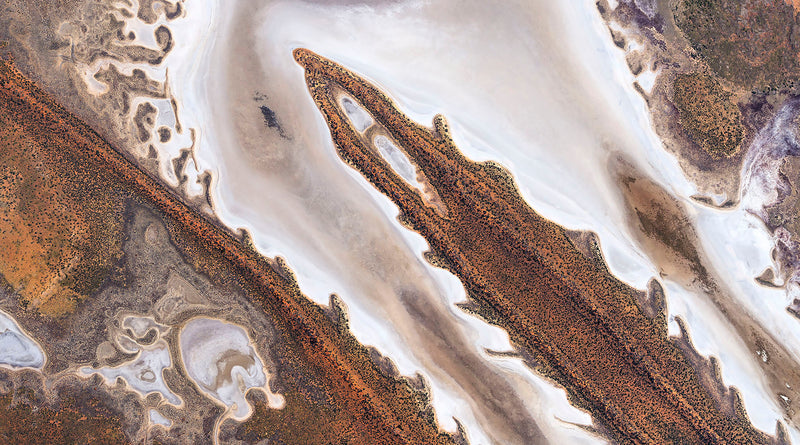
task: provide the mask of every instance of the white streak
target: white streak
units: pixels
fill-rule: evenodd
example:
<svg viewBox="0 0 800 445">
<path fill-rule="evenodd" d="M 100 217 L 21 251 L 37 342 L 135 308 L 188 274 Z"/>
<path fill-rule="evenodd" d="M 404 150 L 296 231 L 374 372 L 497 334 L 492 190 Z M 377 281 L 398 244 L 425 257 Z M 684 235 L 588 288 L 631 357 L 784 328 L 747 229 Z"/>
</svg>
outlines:
<svg viewBox="0 0 800 445">
<path fill-rule="evenodd" d="M 148 414 L 149 420 L 152 426 L 160 426 L 169 429 L 172 425 L 173 421 L 165 417 L 161 414 L 155 409 L 150 409 Z"/>
<path fill-rule="evenodd" d="M 4 367 L 14 369 L 25 368 L 42 369 L 46 360 L 44 352 L 40 345 L 29 335 L 23 331 L 16 321 L 10 315 L 3 311 L 0 311 L 0 367 Z"/>
<path fill-rule="evenodd" d="M 170 404 L 177 406 L 182 406 L 182 400 L 168 388 L 163 377 L 163 371 L 173 365 L 166 341 L 160 340 L 150 346 L 142 347 L 135 358 L 116 367 L 104 367 L 97 369 L 85 367 L 79 369 L 79 374 L 86 376 L 99 373 L 105 380 L 106 384 L 111 385 L 119 379 L 125 382 L 131 390 L 139 394 L 143 398 L 152 393 L 158 393 Z"/>
<path fill-rule="evenodd" d="M 252 409 L 244 396 L 252 388 L 260 388 L 267 394 L 272 408 L 279 408 L 283 406 L 283 398 L 270 392 L 267 383 L 267 378 L 262 360 L 255 351 L 246 332 L 239 326 L 216 319 L 197 318 L 188 322 L 181 331 L 179 337 L 181 359 L 188 375 L 203 393 L 227 407 L 231 417 L 237 420 L 243 420 L 249 417 Z"/>
</svg>

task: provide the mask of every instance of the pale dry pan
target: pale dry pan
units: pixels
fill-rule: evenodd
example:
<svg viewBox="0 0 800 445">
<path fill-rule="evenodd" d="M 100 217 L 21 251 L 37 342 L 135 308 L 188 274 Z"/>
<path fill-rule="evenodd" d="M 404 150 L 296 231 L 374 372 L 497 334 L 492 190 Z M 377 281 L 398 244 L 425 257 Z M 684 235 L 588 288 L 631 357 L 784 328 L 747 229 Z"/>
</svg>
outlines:
<svg viewBox="0 0 800 445">
<path fill-rule="evenodd" d="M 161 414 L 155 409 L 150 409 L 148 413 L 149 421 L 152 426 L 160 426 L 168 429 L 171 427 L 173 422 L 169 419 L 165 417 Z"/>
<path fill-rule="evenodd" d="M 0 366 L 7 367 L 14 369 L 19 368 L 31 368 L 40 369 L 44 366 L 46 358 L 44 352 L 39 344 L 23 331 L 16 321 L 7 313 L 0 311 Z"/>
<path fill-rule="evenodd" d="M 473 443 L 526 443 L 543 436 L 553 443 L 591 443 L 603 441 L 575 425 L 590 425 L 590 415 L 571 406 L 562 390 L 529 371 L 518 359 L 489 356 L 484 349 L 510 351 L 507 334 L 458 310 L 453 304 L 465 299 L 463 288 L 452 276 L 423 262 L 424 240 L 398 225 L 395 207 L 337 158 L 328 130 L 306 91 L 302 70 L 293 62 L 291 50 L 306 47 L 365 76 L 394 98 L 401 110 L 419 122 L 429 124 L 436 113 L 445 114 L 458 147 L 474 160 L 497 160 L 511 171 L 528 203 L 544 216 L 568 228 L 596 231 L 612 273 L 641 290 L 660 270 L 634 235 L 610 163 L 621 156 L 685 205 L 711 266 L 728 286 L 735 301 L 790 351 L 800 351 L 800 325 L 786 313 L 784 292 L 759 287 L 752 278 L 773 264 L 768 254 L 774 242 L 757 219 L 744 210 L 722 211 L 697 205 L 688 198 L 696 193 L 652 130 L 644 101 L 632 82 L 652 83 L 652 78 L 635 78 L 627 68 L 624 51 L 616 48 L 592 0 L 508 2 L 500 9 L 490 2 L 449 0 L 440 2 L 406 1 L 369 5 L 332 1 L 186 2 L 186 16 L 169 24 L 176 48 L 151 75 L 167 80 L 183 127 L 196 129 L 192 172 L 212 171 L 214 208 L 221 220 L 232 228 L 247 227 L 262 254 L 286 257 L 306 295 L 323 304 L 334 291 L 346 302 L 355 337 L 391 358 L 404 375 L 422 374 L 431 387 L 433 407 L 443 428 L 455 432 L 457 417 Z M 760 358 L 741 343 L 721 313 L 695 291 L 665 277 L 671 334 L 678 332 L 674 317 L 683 316 L 699 352 L 719 357 L 724 383 L 737 386 L 755 426 L 771 433 L 782 412 L 755 363 Z M 356 106 L 341 103 L 356 128 L 367 128 L 373 121 Z M 175 158 L 177 145 L 159 146 L 162 159 Z M 394 168 L 406 169 L 399 157 Z"/>
<path fill-rule="evenodd" d="M 179 339 L 182 362 L 189 377 L 205 395 L 224 405 L 233 419 L 242 420 L 248 418 L 252 409 L 244 397 L 251 388 L 260 388 L 267 393 L 271 406 L 279 409 L 282 405 L 282 398 L 270 392 L 267 385 L 267 377 L 262 360 L 255 351 L 247 334 L 242 327 L 216 319 L 197 318 L 188 322 L 181 331 Z"/>
<path fill-rule="evenodd" d="M 86 376 L 94 374 L 100 374 L 108 385 L 114 385 L 117 381 L 121 380 L 133 391 L 144 397 L 152 393 L 159 393 L 167 403 L 177 406 L 181 405 L 181 399 L 168 388 L 163 376 L 163 370 L 172 366 L 172 361 L 167 343 L 163 340 L 159 340 L 151 345 L 142 347 L 134 346 L 136 355 L 133 359 L 115 367 L 104 367 L 97 369 L 86 367 L 79 369 L 79 374 Z"/>
</svg>

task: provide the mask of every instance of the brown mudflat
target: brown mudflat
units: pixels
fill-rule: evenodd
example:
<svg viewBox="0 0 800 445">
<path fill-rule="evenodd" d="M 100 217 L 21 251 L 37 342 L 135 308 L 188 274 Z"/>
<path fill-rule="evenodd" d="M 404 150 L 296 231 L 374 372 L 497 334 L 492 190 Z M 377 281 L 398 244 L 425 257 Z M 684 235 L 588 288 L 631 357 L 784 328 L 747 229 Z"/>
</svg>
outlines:
<svg viewBox="0 0 800 445">
<path fill-rule="evenodd" d="M 112 196 L 98 192 L 97 201 L 106 203 L 113 198 L 151 208 L 165 221 L 173 240 L 187 259 L 216 282 L 233 282 L 249 296 L 257 310 L 263 310 L 279 332 L 273 353 L 281 358 L 278 371 L 286 406 L 277 410 L 269 409 L 264 401 L 254 400 L 255 413 L 247 422 L 228 432 L 247 442 L 254 443 L 266 439 L 292 443 L 321 443 L 392 444 L 396 443 L 435 444 L 453 443 L 454 438 L 438 430 L 425 392 L 414 389 L 408 380 L 384 373 L 365 347 L 359 344 L 348 331 L 346 318 L 336 303 L 326 310 L 304 297 L 290 273 L 280 261 L 270 260 L 258 254 L 251 245 L 219 227 L 181 202 L 168 190 L 130 162 L 87 126 L 62 108 L 7 61 L 0 60 L 0 115 L 15 125 L 7 135 L 12 141 L 3 145 L 3 167 L 13 166 L 10 160 L 31 158 L 23 151 L 35 144 L 37 158 L 29 162 L 49 169 L 70 171 L 70 181 L 94 189 L 112 187 Z M 92 204 L 91 200 L 82 203 L 73 199 L 77 189 L 60 190 L 58 182 L 17 181 L 30 189 L 12 191 L 13 197 L 25 196 L 49 211 L 42 202 L 69 203 L 77 216 L 44 218 L 34 215 L 36 222 L 45 221 L 49 231 L 80 252 L 88 251 L 67 235 L 74 232 L 81 233 L 114 216 L 103 213 L 97 216 L 80 206 Z M 12 410 L 19 423 L 32 416 L 27 408 L 8 408 L 3 398 L 0 408 Z M 5 256 L 12 267 L 36 262 L 34 258 Z M 17 427 L 0 425 L 0 437 L 11 437 Z M 70 421 L 70 413 L 53 413 L 52 419 Z M 5 214 L 21 218 L 18 205 Z M 62 269 L 55 268 L 44 271 L 52 275 Z M 34 164 L 25 175 L 37 170 Z M 51 423 L 43 428 L 54 428 Z M 90 216 L 82 219 L 83 212 Z"/>
<path fill-rule="evenodd" d="M 514 343 L 533 357 L 537 368 L 563 385 L 577 405 L 587 408 L 616 441 L 624 443 L 660 444 L 667 443 L 769 443 L 774 439 L 754 429 L 741 409 L 727 414 L 714 401 L 685 356 L 667 336 L 664 315 L 648 317 L 637 303 L 637 291 L 613 277 L 601 262 L 583 254 L 563 228 L 541 217 L 523 201 L 506 172 L 494 164 L 471 162 L 460 153 L 451 140 L 444 119 L 437 116 L 432 130 L 411 122 L 377 88 L 342 67 L 307 50 L 297 49 L 294 57 L 305 69 L 309 90 L 327 122 L 341 157 L 364 175 L 377 188 L 399 206 L 402 221 L 426 238 L 431 248 L 430 261 L 452 271 L 465 284 L 474 310 L 508 331 Z M 363 105 L 408 156 L 435 190 L 442 203 L 432 203 L 397 175 L 369 139 L 354 129 L 338 105 L 337 95 L 342 90 Z"/>
</svg>

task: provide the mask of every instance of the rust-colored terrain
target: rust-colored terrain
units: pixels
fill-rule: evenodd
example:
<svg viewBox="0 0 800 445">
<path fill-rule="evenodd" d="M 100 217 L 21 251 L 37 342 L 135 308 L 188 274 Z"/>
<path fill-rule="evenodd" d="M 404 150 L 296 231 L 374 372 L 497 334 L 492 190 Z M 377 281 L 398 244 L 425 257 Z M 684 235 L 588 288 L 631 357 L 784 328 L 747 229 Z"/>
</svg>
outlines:
<svg viewBox="0 0 800 445">
<path fill-rule="evenodd" d="M 26 134 L 26 129 L 4 108 L 0 112 L 0 253 L 0 274 L 25 303 L 45 314 L 57 316 L 69 312 L 78 301 L 95 291 L 106 277 L 111 266 L 120 256 L 122 203 L 119 190 L 100 172 L 90 175 L 78 170 L 88 168 L 88 164 L 81 164 L 69 151 L 54 152 Z"/>
<path fill-rule="evenodd" d="M 277 385 L 286 402 L 282 410 L 269 409 L 265 401 L 252 396 L 256 413 L 243 425 L 223 425 L 222 432 L 251 444 L 266 439 L 280 443 L 425 444 L 447 444 L 456 439 L 438 430 L 423 384 L 413 386 L 409 380 L 384 372 L 378 359 L 355 340 L 348 330 L 346 316 L 334 297 L 326 310 L 305 298 L 282 261 L 267 260 L 246 243 L 180 202 L 171 192 L 143 172 L 21 74 L 10 62 L 0 60 L 0 109 L 4 136 L 1 157 L 4 184 L 0 211 L 4 231 L 0 240 L 5 253 L 8 246 L 30 247 L 30 254 L 3 255 L 2 273 L 13 288 L 26 277 L 39 277 L 37 283 L 57 283 L 63 288 L 86 291 L 85 300 L 74 299 L 77 306 L 92 298 L 91 280 L 79 274 L 75 287 L 70 287 L 70 271 L 79 271 L 83 261 L 104 266 L 114 254 L 120 207 L 145 206 L 161 217 L 184 257 L 221 286 L 244 292 L 258 311 L 263 311 L 279 333 L 269 354 L 277 359 Z M 13 395 L 0 396 L 0 414 L 8 421 L 0 422 L 0 437 L 16 437 L 22 424 L 40 422 L 44 437 L 74 419 L 68 404 L 52 413 L 15 402 Z M 89 427 L 107 428 L 104 420 L 78 418 Z M 90 443 L 93 436 L 74 439 L 80 443 Z M 57 255 L 70 255 L 78 260 L 64 261 Z M 49 254 L 58 256 L 52 263 L 46 261 Z M 94 245 L 96 236 L 106 240 Z M 51 420 L 41 424 L 41 415 Z"/>
<path fill-rule="evenodd" d="M 603 263 L 579 247 L 579 238 L 535 213 L 523 200 L 507 173 L 492 163 L 474 163 L 465 158 L 453 144 L 443 118 L 437 116 L 432 130 L 411 122 L 382 92 L 346 69 L 307 50 L 296 49 L 294 58 L 305 68 L 308 88 L 327 122 L 341 157 L 360 172 L 399 207 L 402 222 L 426 238 L 430 246 L 429 261 L 453 272 L 464 284 L 472 301 L 467 307 L 507 330 L 515 344 L 535 358 L 535 368 L 564 385 L 576 405 L 586 408 L 617 442 L 644 444 L 687 443 L 739 444 L 770 443 L 772 438 L 754 429 L 739 406 L 732 410 L 717 404 L 684 354 L 667 336 L 663 311 L 645 312 L 637 301 L 638 292 L 610 275 Z M 405 153 L 436 191 L 446 214 L 396 174 L 368 138 L 356 131 L 338 105 L 337 95 L 342 90 L 362 104 Z"/>
<path fill-rule="evenodd" d="M 681 63 L 681 69 L 690 69 L 695 72 L 676 74 L 672 79 L 672 100 L 680 115 L 680 123 L 694 143 L 714 158 L 721 159 L 733 156 L 742 142 L 749 142 L 746 133 L 753 135 L 764 122 L 764 115 L 768 115 L 778 96 L 796 94 L 800 70 L 800 17 L 790 1 L 776 0 L 735 0 L 726 2 L 689 0 L 675 1 L 674 16 L 675 24 L 692 49 L 687 49 L 691 62 Z M 676 49 L 681 47 L 677 42 L 667 47 Z M 741 116 L 740 108 L 746 113 Z"/>
<path fill-rule="evenodd" d="M 673 82 L 673 101 L 679 113 L 681 124 L 695 143 L 712 156 L 716 158 L 726 158 L 735 154 L 740 148 L 744 134 L 744 128 L 741 122 L 741 114 L 737 106 L 731 99 L 732 94 L 723 90 L 722 86 L 711 76 L 701 73 L 678 74 Z"/>
<path fill-rule="evenodd" d="M 762 92 L 772 92 L 796 85 L 800 68 L 800 17 L 791 2 L 783 0 L 733 0 L 727 1 L 689 0 L 678 0 L 675 6 L 675 16 L 677 24 L 684 33 L 694 49 L 715 73 L 738 86 Z"/>
<path fill-rule="evenodd" d="M 658 74 L 650 91 L 640 90 L 650 109 L 653 125 L 665 148 L 676 156 L 687 178 L 698 187 L 697 200 L 707 205 L 728 207 L 736 204 L 739 188 L 740 174 L 747 151 L 759 132 L 772 118 L 782 102 L 798 94 L 800 75 L 800 16 L 792 0 L 660 0 L 651 2 L 623 1 L 613 8 L 605 1 L 597 2 L 598 10 L 609 25 L 609 31 L 620 48 L 626 51 L 630 70 L 635 76 L 648 68 Z M 628 42 L 644 44 L 642 49 Z M 723 197 L 719 202 L 713 196 Z"/>
<path fill-rule="evenodd" d="M 29 380 L 0 396 L 0 442 L 7 444 L 25 445 L 30 444 L 65 444 L 106 445 L 127 443 L 122 426 L 121 414 L 108 407 L 106 401 L 89 391 L 66 391 L 57 402 L 48 401 L 35 387 L 39 380 L 31 375 L 33 371 L 24 371 L 25 375 L 19 380 Z M 0 369 L 0 380 L 4 386 L 9 383 L 8 372 Z"/>
</svg>

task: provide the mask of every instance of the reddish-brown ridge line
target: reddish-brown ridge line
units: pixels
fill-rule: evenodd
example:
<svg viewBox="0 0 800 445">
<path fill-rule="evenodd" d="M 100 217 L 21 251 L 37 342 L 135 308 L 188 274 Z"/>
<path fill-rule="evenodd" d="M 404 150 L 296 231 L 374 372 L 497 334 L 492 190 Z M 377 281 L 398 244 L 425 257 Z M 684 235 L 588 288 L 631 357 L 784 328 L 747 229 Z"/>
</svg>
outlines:
<svg viewBox="0 0 800 445">
<path fill-rule="evenodd" d="M 410 392 L 383 385 L 392 379 L 382 374 L 363 351 L 356 354 L 349 350 L 350 333 L 342 334 L 321 308 L 304 297 L 295 283 L 285 277 L 260 254 L 183 203 L 170 191 L 114 149 L 94 131 L 59 105 L 7 61 L 0 60 L 0 110 L 13 113 L 32 134 L 51 144 L 55 143 L 64 150 L 72 150 L 75 156 L 95 168 L 98 174 L 115 178 L 134 194 L 164 214 L 179 230 L 197 239 L 204 250 L 225 260 L 239 273 L 246 285 L 256 290 L 262 306 L 276 322 L 299 346 L 309 365 L 322 370 L 326 380 L 319 382 L 334 398 L 340 409 L 345 409 L 361 422 L 362 436 L 371 438 L 366 443 L 392 444 L 396 443 L 425 444 L 453 443 L 451 436 L 440 432 L 437 426 L 423 415 Z"/>
<path fill-rule="evenodd" d="M 635 301 L 635 290 L 613 277 L 607 270 L 582 254 L 571 242 L 564 229 L 535 213 L 520 196 L 505 173 L 495 166 L 468 161 L 454 146 L 443 118 L 436 116 L 433 130 L 420 126 L 404 116 L 382 92 L 348 70 L 308 50 L 300 48 L 294 51 L 296 61 L 305 68 L 308 88 L 326 120 L 341 157 L 362 173 L 371 183 L 400 207 L 401 219 L 426 238 L 436 259 L 461 279 L 482 315 L 508 330 L 515 343 L 535 356 L 543 371 L 564 385 L 576 403 L 590 410 L 618 441 L 636 443 L 769 443 L 769 437 L 753 428 L 744 415 L 729 418 L 717 407 L 678 348 L 666 336 L 664 327 L 645 315 Z M 436 189 L 448 211 L 447 218 L 436 213 L 416 190 L 403 181 L 367 140 L 354 130 L 335 100 L 333 90 L 339 87 L 359 101 L 399 144 Z"/>
</svg>

